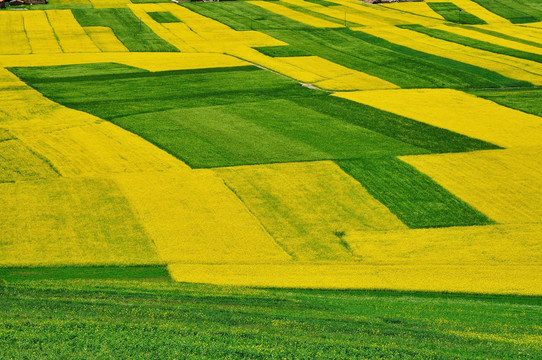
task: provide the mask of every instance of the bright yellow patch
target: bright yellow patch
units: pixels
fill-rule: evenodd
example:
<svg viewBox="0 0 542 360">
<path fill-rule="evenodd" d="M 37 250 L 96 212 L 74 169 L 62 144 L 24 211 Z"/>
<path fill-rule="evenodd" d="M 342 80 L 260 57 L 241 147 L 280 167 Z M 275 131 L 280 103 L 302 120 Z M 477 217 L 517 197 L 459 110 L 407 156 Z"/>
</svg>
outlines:
<svg viewBox="0 0 542 360">
<path fill-rule="evenodd" d="M 24 19 L 26 34 L 28 37 L 33 54 L 44 54 L 61 53 L 62 51 L 54 32 L 44 11 L 29 11 L 24 13 Z"/>
<path fill-rule="evenodd" d="M 353 260 L 350 253 L 341 243 L 339 233 L 359 229 L 402 229 L 406 226 L 385 207 L 371 196 L 359 183 L 345 173 L 335 163 L 328 161 L 321 162 L 293 163 L 232 167 L 214 170 L 257 217 L 274 238 L 295 258 L 304 261 L 327 260 Z"/>
<path fill-rule="evenodd" d="M 0 37 L 0 54 L 21 54 L 30 53 L 31 50 L 25 30 L 22 12 L 8 11 L 0 11 L 0 34 L 3 34 Z"/>
<path fill-rule="evenodd" d="M 411 156 L 402 157 L 402 160 L 410 164 L 429 176 L 456 196 L 465 201 L 489 217 L 500 223 L 542 223 L 542 172 L 539 167 L 542 160 L 542 147 L 512 149 L 474 152 L 470 153 Z"/>
<path fill-rule="evenodd" d="M 103 27 L 97 26 L 95 27 L 84 27 L 84 29 L 88 35 L 97 47 L 103 52 L 127 52 L 129 51 L 124 45 L 115 35 L 112 30 L 108 27 Z"/>
<path fill-rule="evenodd" d="M 126 5 L 132 2 L 129 1 L 131 0 L 89 0 L 89 1 L 95 9 L 106 8 L 120 8 L 128 6 Z"/>
<path fill-rule="evenodd" d="M 334 95 L 365 104 L 422 122 L 472 137 L 480 139 L 505 147 L 517 147 L 542 145 L 542 118 L 508 108 L 487 100 L 455 90 L 445 89 L 414 89 L 410 90 L 390 90 L 342 93 Z"/>
<path fill-rule="evenodd" d="M 453 265 L 476 266 L 493 266 L 542 265 L 542 243 L 539 238 L 542 233 L 542 224 L 509 224 L 505 225 L 475 226 L 426 229 L 414 229 L 393 231 L 356 232 L 348 233 L 344 238 L 363 264 L 370 265 Z"/>
<path fill-rule="evenodd" d="M 120 174 L 114 177 L 137 212 L 146 230 L 152 238 L 162 259 L 168 263 L 178 262 L 183 263 L 265 263 L 289 260 L 289 256 L 280 248 L 238 198 L 209 170 L 156 173 Z"/>
<path fill-rule="evenodd" d="M 274 3 L 262 1 L 248 1 L 248 3 L 258 6 L 262 8 L 283 16 L 307 25 L 316 27 L 321 28 L 339 28 L 344 26 L 309 15 L 308 14 L 296 11 L 284 6 Z"/>
<path fill-rule="evenodd" d="M 395 27 L 377 27 L 372 28 L 356 28 L 355 30 L 363 32 L 378 37 L 382 38 L 390 42 L 401 45 L 420 51 L 484 68 L 493 71 L 510 78 L 529 82 L 536 85 L 542 85 L 542 64 L 536 62 L 495 53 L 477 49 L 454 43 L 434 38 L 424 34 L 409 30 Z"/>
<path fill-rule="evenodd" d="M 76 20 L 70 10 L 47 10 L 46 13 L 60 45 L 63 51 L 67 53 L 71 52 L 80 53 L 101 52 L 99 50 Z"/>
<path fill-rule="evenodd" d="M 112 181 L 103 179 L 56 179 L 37 181 L 24 181 L 13 183 L 0 183 L 0 198 L 2 202 L 0 209 L 0 234 L 0 266 L 39 266 L 99 264 L 152 264 L 161 263 L 151 242 L 135 219 L 125 198 Z"/>
<path fill-rule="evenodd" d="M 532 275 L 541 273 L 541 265 L 487 266 L 471 266 L 451 265 L 447 266 L 429 265 L 373 265 L 339 264 L 317 265 L 303 264 L 251 265 L 199 265 L 176 264 L 167 266 L 171 275 L 176 281 L 243 286 L 308 288 L 353 289 L 385 289 L 419 291 L 435 291 L 512 294 L 542 295 L 542 277 Z"/>
</svg>

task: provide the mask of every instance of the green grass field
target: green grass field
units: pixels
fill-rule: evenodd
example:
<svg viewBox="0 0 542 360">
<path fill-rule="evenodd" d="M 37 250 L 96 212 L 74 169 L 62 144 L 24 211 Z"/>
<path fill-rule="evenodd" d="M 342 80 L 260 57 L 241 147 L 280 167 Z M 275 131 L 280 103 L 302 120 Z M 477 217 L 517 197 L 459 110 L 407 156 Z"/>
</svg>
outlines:
<svg viewBox="0 0 542 360">
<path fill-rule="evenodd" d="M 253 289 L 181 284 L 158 280 L 165 275 L 160 268 L 133 268 L 112 273 L 105 268 L 106 275 L 95 274 L 94 281 L 86 269 L 75 270 L 81 279 L 55 274 L 49 276 L 57 280 L 46 280 L 39 276 L 32 278 L 18 270 L 0 270 L 0 278 L 9 279 L 0 283 L 0 357 L 7 359 L 60 359 L 118 358 L 279 359 L 289 358 L 316 359 L 402 359 L 406 358 L 427 359 L 534 359 L 542 357 L 542 348 L 536 339 L 540 336 L 541 308 L 540 298 L 371 291 L 334 291 Z M 155 281 L 140 281 L 144 276 Z"/>
<path fill-rule="evenodd" d="M 526 89 L 522 90 L 516 89 L 488 90 L 475 90 L 469 91 L 475 95 L 490 100 L 502 105 L 529 113 L 540 116 L 542 116 L 542 109 L 540 105 L 540 101 L 542 94 L 542 88 L 536 88 L 534 89 Z"/>
</svg>

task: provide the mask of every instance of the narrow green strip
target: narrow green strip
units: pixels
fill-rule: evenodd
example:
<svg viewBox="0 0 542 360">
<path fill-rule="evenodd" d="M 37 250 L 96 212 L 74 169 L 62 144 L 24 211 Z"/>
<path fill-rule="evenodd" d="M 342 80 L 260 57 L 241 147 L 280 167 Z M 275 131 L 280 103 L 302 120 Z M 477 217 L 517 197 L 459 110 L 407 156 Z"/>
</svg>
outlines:
<svg viewBox="0 0 542 360">
<path fill-rule="evenodd" d="M 44 280 L 88 279 L 102 279 L 137 280 L 160 280 L 164 281 L 171 280 L 166 266 L 128 266 L 124 267 L 110 266 L 60 266 L 58 267 L 27 267 L 5 268 L 0 268 L 0 279 L 7 281 Z"/>
<path fill-rule="evenodd" d="M 348 160 L 336 162 L 341 168 L 361 183 L 369 192 L 373 196 L 387 207 L 403 222 L 411 228 L 424 228 L 462 226 L 483 225 L 493 224 L 494 222 L 446 190 L 427 176 L 421 173 L 411 166 L 395 158 L 373 158 L 358 160 Z"/>
<path fill-rule="evenodd" d="M 153 19 L 159 23 L 177 23 L 182 22 L 182 21 L 169 12 L 148 12 L 148 15 Z"/>
<path fill-rule="evenodd" d="M 542 62 L 542 55 L 535 54 L 498 45 L 483 41 L 460 35 L 441 30 L 440 29 L 428 28 L 421 25 L 398 25 L 398 27 L 411 30 L 431 36 L 431 37 L 447 41 L 474 48 L 491 52 L 538 62 Z"/>
</svg>

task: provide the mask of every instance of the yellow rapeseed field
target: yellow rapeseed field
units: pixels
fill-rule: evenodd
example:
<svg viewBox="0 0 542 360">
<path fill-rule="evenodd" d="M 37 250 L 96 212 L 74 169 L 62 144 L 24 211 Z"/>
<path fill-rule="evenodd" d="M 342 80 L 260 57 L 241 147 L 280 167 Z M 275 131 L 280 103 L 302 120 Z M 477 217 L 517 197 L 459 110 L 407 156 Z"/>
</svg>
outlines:
<svg viewBox="0 0 542 360">
<path fill-rule="evenodd" d="M 248 1 L 248 3 L 258 6 L 275 13 L 289 18 L 296 21 L 312 26 L 322 28 L 336 28 L 343 27 L 345 26 L 325 20 L 297 11 L 291 9 L 285 6 L 280 5 L 280 0 L 278 3 L 274 3 L 262 1 Z"/>
<path fill-rule="evenodd" d="M 128 6 L 126 5 L 132 2 L 129 1 L 131 0 L 89 0 L 89 1 L 93 7 L 94 8 L 98 9 L 103 8 L 120 8 Z"/>
<path fill-rule="evenodd" d="M 347 231 L 366 229 L 384 230 L 405 228 L 404 224 L 385 207 L 371 196 L 363 186 L 345 173 L 335 164 L 329 161 L 245 166 L 215 169 L 214 170 L 257 217 L 269 232 L 295 259 L 306 261 L 352 260 L 351 254 L 340 242 L 340 237 L 336 235 Z"/>
<path fill-rule="evenodd" d="M 444 128 L 461 134 L 480 139 L 505 147 L 542 146 L 542 121 L 540 117 L 499 105 L 491 101 L 455 90 L 447 89 L 410 89 L 406 90 L 382 90 L 358 92 L 340 93 L 334 95 L 362 103 L 438 127 Z"/>
<path fill-rule="evenodd" d="M 536 85 L 542 85 L 542 64 L 536 62 L 490 52 L 438 39 L 410 30 L 393 27 L 365 27 L 354 29 L 386 40 L 393 43 L 401 45 L 420 51 L 458 61 L 491 70 L 510 78 L 526 81 Z"/>
<path fill-rule="evenodd" d="M 0 217 L 4 220 L 0 221 L 0 266 L 39 266 L 99 264 L 151 264 L 162 263 L 156 253 L 154 246 L 135 218 L 128 203 L 113 181 L 105 179 L 58 179 L 31 181 L 23 181 L 12 183 L 0 183 Z"/>
<path fill-rule="evenodd" d="M 22 12 L 12 12 L 2 11 L 0 14 L 0 33 L 3 34 L 0 38 L 0 54 L 21 54 L 30 53 L 31 51 L 27 36 L 25 32 L 23 16 Z"/>
<path fill-rule="evenodd" d="M 100 51 L 88 36 L 84 30 L 77 21 L 70 10 L 47 10 L 46 13 L 50 23 L 54 31 L 63 52 L 87 53 L 94 52 L 100 52 Z"/>
<path fill-rule="evenodd" d="M 120 174 L 113 176 L 136 211 L 147 232 L 153 239 L 161 259 L 168 263 L 267 263 L 291 259 L 279 246 L 244 205 L 211 170 L 193 170 L 182 171 L 157 173 L 153 172 L 134 174 Z"/>
<path fill-rule="evenodd" d="M 0 131 L 0 182 L 10 182 L 22 180 L 36 179 L 54 177 L 58 176 L 57 172 L 46 161 L 36 154 L 20 141 L 16 139 L 9 140 L 5 140 Z"/>
<path fill-rule="evenodd" d="M 42 11 L 28 11 L 24 13 L 25 31 L 29 41 L 33 54 L 40 54 L 61 53 L 62 51 L 54 32 L 49 22 L 46 12 Z"/>
<path fill-rule="evenodd" d="M 537 265 L 490 266 L 454 265 L 378 265 L 344 264 L 307 264 L 241 265 L 174 264 L 167 267 L 176 281 L 244 286 L 308 288 L 355 289 L 387 289 L 417 291 L 463 292 L 511 294 L 542 295 L 542 279 L 532 274 L 540 274 L 542 267 Z"/>
<path fill-rule="evenodd" d="M 354 253 L 359 256 L 363 264 L 370 265 L 444 265 L 487 266 L 542 265 L 542 243 L 539 238 L 542 231 L 542 224 L 538 223 L 531 224 L 515 224 L 457 227 L 365 232 L 361 231 L 348 233 L 344 238 Z"/>
<path fill-rule="evenodd" d="M 129 51 L 120 40 L 116 37 L 111 28 L 107 27 L 96 26 L 94 27 L 84 27 L 84 29 L 87 34 L 97 47 L 103 52 L 127 52 Z"/>
<path fill-rule="evenodd" d="M 425 156 L 410 156 L 402 157 L 403 160 L 429 176 L 452 193 L 499 223 L 542 223 L 542 207 L 540 203 L 542 196 L 542 172 L 539 165 L 542 160 L 542 147 L 525 147 L 512 149 L 453 154 L 444 154 Z"/>
</svg>

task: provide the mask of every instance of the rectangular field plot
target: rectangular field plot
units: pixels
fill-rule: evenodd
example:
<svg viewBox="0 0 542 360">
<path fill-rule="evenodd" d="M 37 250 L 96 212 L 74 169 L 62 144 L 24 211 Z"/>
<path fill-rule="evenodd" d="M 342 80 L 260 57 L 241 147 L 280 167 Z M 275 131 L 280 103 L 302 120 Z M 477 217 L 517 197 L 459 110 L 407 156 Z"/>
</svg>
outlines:
<svg viewBox="0 0 542 360">
<path fill-rule="evenodd" d="M 31 150 L 18 140 L 2 140 L 2 134 L 0 131 L 0 183 L 5 182 L 53 177 L 57 177 L 59 175 L 50 164 L 36 155 Z"/>
<path fill-rule="evenodd" d="M 160 263 L 154 247 L 135 218 L 127 201 L 113 181 L 102 179 L 54 179 L 0 184 L 0 215 L 3 220 L 0 224 L 0 266 L 35 266 L 99 264 L 145 264 Z"/>
<path fill-rule="evenodd" d="M 341 234 L 356 229 L 384 230 L 389 229 L 402 229 L 406 226 L 385 207 L 368 193 L 366 189 L 331 162 L 309 162 L 223 168 L 214 170 L 258 218 L 269 232 L 295 259 L 303 261 L 327 261 L 331 260 L 354 261 L 355 259 L 341 241 Z"/>
</svg>

